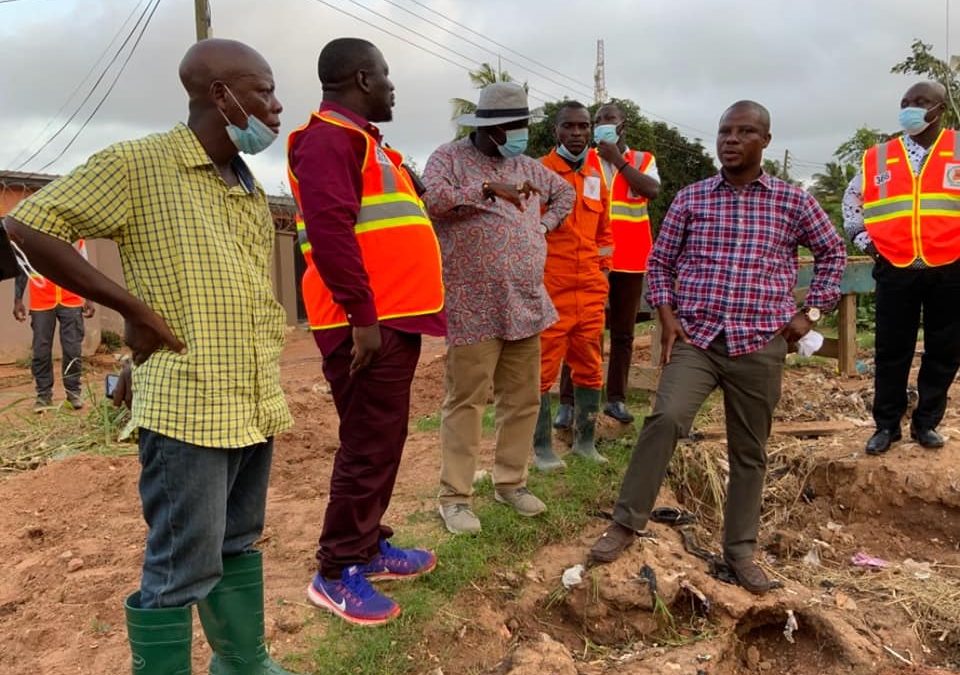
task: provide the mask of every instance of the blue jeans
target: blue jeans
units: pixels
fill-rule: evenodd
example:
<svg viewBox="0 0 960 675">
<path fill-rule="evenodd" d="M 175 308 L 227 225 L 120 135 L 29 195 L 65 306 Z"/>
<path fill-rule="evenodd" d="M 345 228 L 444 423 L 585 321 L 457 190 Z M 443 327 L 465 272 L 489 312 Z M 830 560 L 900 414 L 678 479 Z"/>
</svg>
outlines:
<svg viewBox="0 0 960 675">
<path fill-rule="evenodd" d="M 250 552 L 263 531 L 266 497 L 274 440 L 238 449 L 227 449 L 200 447 L 142 428 L 139 432 L 139 456 L 141 467 L 139 490 L 148 531 L 141 583 L 141 606 L 145 609 L 188 606 L 204 598 L 222 577 L 223 558 Z"/>
</svg>

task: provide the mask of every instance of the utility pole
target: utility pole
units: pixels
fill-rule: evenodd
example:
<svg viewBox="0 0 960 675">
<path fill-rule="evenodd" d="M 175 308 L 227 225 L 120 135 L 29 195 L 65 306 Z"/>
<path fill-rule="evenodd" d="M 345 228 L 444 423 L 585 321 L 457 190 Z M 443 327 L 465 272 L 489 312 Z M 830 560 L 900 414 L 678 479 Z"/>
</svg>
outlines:
<svg viewBox="0 0 960 675">
<path fill-rule="evenodd" d="M 594 79 L 595 83 L 594 96 L 596 104 L 601 104 L 607 101 L 607 91 L 605 81 L 605 71 L 604 42 L 602 39 L 597 39 L 597 58 Z"/>
<path fill-rule="evenodd" d="M 789 156 L 789 150 L 785 148 L 784 158 L 782 168 L 782 176 L 781 176 L 784 181 L 788 180 Z"/>
<path fill-rule="evenodd" d="M 195 13 L 197 40 L 198 41 L 212 37 L 211 26 L 211 17 L 209 4 L 209 0 L 195 0 Z"/>
</svg>

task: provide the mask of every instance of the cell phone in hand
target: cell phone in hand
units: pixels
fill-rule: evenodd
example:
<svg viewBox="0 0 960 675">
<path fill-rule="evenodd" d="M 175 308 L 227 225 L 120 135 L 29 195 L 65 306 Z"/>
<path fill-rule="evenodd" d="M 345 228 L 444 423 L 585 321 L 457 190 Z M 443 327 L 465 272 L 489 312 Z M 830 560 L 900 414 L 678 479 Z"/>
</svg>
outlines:
<svg viewBox="0 0 960 675">
<path fill-rule="evenodd" d="M 105 393 L 106 397 L 112 399 L 118 383 L 120 375 L 114 374 L 107 374 L 105 380 Z"/>
</svg>

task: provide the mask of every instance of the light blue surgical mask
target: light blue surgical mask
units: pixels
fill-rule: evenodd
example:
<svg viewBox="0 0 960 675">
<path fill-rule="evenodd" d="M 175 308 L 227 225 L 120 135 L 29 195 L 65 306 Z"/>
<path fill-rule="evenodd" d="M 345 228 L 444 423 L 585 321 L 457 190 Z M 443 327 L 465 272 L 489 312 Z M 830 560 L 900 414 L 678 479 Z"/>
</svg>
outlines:
<svg viewBox="0 0 960 675">
<path fill-rule="evenodd" d="M 506 139 L 503 144 L 496 143 L 498 150 L 503 157 L 508 158 L 516 157 L 524 153 L 527 147 L 529 134 L 528 128 L 505 130 Z"/>
<path fill-rule="evenodd" d="M 226 90 L 247 118 L 247 128 L 241 128 L 231 123 L 222 110 L 221 114 L 227 122 L 226 132 L 239 151 L 251 155 L 258 154 L 267 148 L 277 139 L 278 135 L 257 117 L 247 113 L 227 86 Z"/>
<path fill-rule="evenodd" d="M 926 121 L 925 117 L 929 111 L 925 108 L 919 107 L 907 107 L 900 109 L 899 116 L 899 122 L 904 132 L 911 136 L 918 135 L 927 129 L 933 122 Z"/>
<path fill-rule="evenodd" d="M 568 150 L 564 145 L 561 144 L 557 146 L 557 154 L 563 158 L 575 164 L 578 164 L 583 161 L 587 154 L 589 148 L 585 147 L 579 154 L 575 154 Z"/>
<path fill-rule="evenodd" d="M 619 140 L 619 135 L 617 132 L 617 125 L 611 124 L 603 124 L 594 127 L 594 141 L 599 144 L 601 142 L 607 142 L 616 144 Z"/>
</svg>

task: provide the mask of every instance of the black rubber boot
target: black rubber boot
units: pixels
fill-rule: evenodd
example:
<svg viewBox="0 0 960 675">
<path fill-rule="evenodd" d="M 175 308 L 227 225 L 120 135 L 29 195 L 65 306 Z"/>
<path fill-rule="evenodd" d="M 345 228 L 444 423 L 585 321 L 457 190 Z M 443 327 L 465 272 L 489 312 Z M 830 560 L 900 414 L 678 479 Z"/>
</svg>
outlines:
<svg viewBox="0 0 960 675">
<path fill-rule="evenodd" d="M 595 444 L 595 436 L 596 422 L 602 390 L 575 387 L 574 393 L 575 399 L 575 423 L 573 452 L 585 458 L 600 463 L 606 463 L 607 459 L 598 453 Z"/>
<path fill-rule="evenodd" d="M 551 402 L 549 393 L 543 393 L 541 397 L 541 403 L 534 438 L 534 464 L 537 469 L 543 472 L 557 471 L 566 467 L 565 462 L 556 455 L 553 449 L 550 413 Z"/>
</svg>

